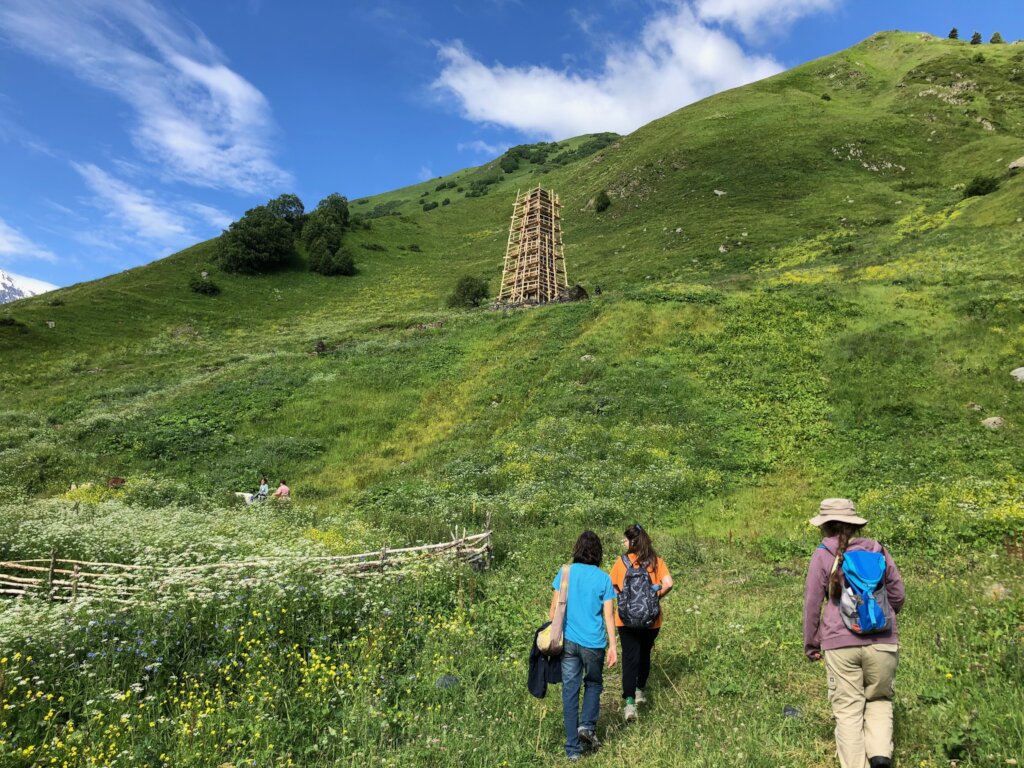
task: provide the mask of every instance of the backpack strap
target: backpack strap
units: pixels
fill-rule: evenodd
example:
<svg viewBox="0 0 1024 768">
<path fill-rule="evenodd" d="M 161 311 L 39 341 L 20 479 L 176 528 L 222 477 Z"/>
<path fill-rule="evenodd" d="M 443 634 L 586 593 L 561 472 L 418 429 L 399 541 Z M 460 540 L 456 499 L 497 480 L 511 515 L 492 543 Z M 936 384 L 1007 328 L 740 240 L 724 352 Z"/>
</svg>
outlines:
<svg viewBox="0 0 1024 768">
<path fill-rule="evenodd" d="M 629 560 L 628 553 L 622 555 L 621 558 L 627 570 L 627 572 L 635 568 L 641 568 L 639 562 L 635 565 Z M 655 566 L 647 562 L 645 569 L 652 583 L 654 582 L 655 570 Z"/>
</svg>

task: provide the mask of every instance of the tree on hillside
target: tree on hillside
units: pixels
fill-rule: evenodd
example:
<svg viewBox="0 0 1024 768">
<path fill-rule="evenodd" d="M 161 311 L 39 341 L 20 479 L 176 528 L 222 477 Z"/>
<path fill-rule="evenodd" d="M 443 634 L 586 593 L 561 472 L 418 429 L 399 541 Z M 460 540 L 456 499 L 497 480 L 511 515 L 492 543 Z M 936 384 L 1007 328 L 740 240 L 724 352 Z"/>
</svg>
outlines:
<svg viewBox="0 0 1024 768">
<path fill-rule="evenodd" d="M 448 306 L 453 308 L 464 307 L 478 307 L 488 298 L 488 285 L 485 279 L 472 276 L 464 276 L 457 283 L 453 292 L 448 298 L 447 302 Z"/>
<path fill-rule="evenodd" d="M 294 194 L 283 194 L 278 197 L 267 202 L 266 206 L 274 215 L 286 221 L 296 229 L 301 227 L 304 211 L 304 205 L 298 196 Z"/>
<path fill-rule="evenodd" d="M 332 254 L 323 249 L 318 249 L 310 254 L 309 261 L 309 267 L 311 271 L 328 276 L 345 275 L 350 276 L 356 274 L 356 269 L 354 257 L 351 251 L 346 246 L 341 246 Z"/>
<path fill-rule="evenodd" d="M 1001 44 L 1006 43 L 1002 36 L 1000 32 L 996 31 L 993 34 L 989 42 L 992 44 Z"/>
<path fill-rule="evenodd" d="M 302 240 L 310 257 L 311 266 L 315 256 L 319 263 L 326 263 L 330 261 L 341 246 L 344 233 L 349 223 L 348 200 L 336 192 L 321 200 L 317 207 L 306 219 L 302 228 Z"/>
<path fill-rule="evenodd" d="M 973 32 L 970 42 L 971 45 L 978 45 L 982 43 L 982 37 L 980 32 Z"/>
<path fill-rule="evenodd" d="M 955 40 L 959 39 L 958 29 L 954 26 L 950 31 L 948 35 L 948 39 Z"/>
<path fill-rule="evenodd" d="M 252 274 L 269 271 L 283 266 L 293 259 L 295 254 L 293 229 L 288 222 L 276 216 L 265 206 L 259 206 L 247 211 L 243 217 L 229 226 L 222 234 L 217 245 L 218 262 L 225 271 Z"/>
</svg>

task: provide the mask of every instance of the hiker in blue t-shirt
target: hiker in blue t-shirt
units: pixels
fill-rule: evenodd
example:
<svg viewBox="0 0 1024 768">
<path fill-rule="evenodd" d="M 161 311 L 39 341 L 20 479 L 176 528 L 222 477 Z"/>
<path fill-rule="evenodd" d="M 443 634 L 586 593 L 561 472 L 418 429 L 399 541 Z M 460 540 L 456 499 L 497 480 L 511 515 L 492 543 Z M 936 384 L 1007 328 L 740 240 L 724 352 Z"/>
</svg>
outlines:
<svg viewBox="0 0 1024 768">
<path fill-rule="evenodd" d="M 610 577 L 600 567 L 603 556 L 601 540 L 590 530 L 581 533 L 573 549 L 573 563 L 570 567 L 564 629 L 564 648 L 561 661 L 563 684 L 562 694 L 564 725 L 566 737 L 565 751 L 569 759 L 574 761 L 580 758 L 583 748 L 596 749 L 599 745 L 596 732 L 603 678 L 602 666 L 607 648 L 607 667 L 613 666 L 617 660 L 613 611 L 614 590 Z M 553 619 L 558 601 L 561 578 L 561 568 L 551 584 L 554 590 L 549 616 Z M 581 683 L 583 688 L 582 714 L 579 699 Z"/>
</svg>

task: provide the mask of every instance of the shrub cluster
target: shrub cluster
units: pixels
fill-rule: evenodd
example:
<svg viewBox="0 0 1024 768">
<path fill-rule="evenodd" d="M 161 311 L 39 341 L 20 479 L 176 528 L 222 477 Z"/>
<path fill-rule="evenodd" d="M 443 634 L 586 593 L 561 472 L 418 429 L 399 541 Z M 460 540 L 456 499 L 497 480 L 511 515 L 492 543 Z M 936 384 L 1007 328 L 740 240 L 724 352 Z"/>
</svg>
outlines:
<svg viewBox="0 0 1024 768">
<path fill-rule="evenodd" d="M 220 288 L 211 280 L 200 277 L 193 277 L 189 283 L 189 287 L 192 292 L 203 295 L 214 296 L 220 294 Z"/>
<path fill-rule="evenodd" d="M 979 196 L 984 196 L 997 190 L 999 186 L 999 181 L 994 177 L 982 175 L 973 178 L 966 186 L 963 193 L 964 198 Z"/>
<path fill-rule="evenodd" d="M 457 283 L 452 294 L 448 298 L 447 302 L 448 306 L 453 308 L 464 307 L 478 307 L 485 301 L 488 295 L 488 285 L 485 279 L 472 276 L 463 276 Z"/>
<path fill-rule="evenodd" d="M 328 276 L 344 275 L 349 276 L 353 275 L 357 272 L 353 254 L 348 248 L 342 245 L 333 254 L 323 249 L 319 249 L 311 253 L 309 259 L 309 266 L 312 271 Z"/>
<path fill-rule="evenodd" d="M 218 241 L 217 256 L 220 266 L 227 272 L 257 274 L 280 268 L 293 261 L 296 254 L 294 242 L 294 232 L 292 224 L 276 215 L 266 206 L 258 206 L 247 211 L 243 217 L 231 224 Z"/>
</svg>

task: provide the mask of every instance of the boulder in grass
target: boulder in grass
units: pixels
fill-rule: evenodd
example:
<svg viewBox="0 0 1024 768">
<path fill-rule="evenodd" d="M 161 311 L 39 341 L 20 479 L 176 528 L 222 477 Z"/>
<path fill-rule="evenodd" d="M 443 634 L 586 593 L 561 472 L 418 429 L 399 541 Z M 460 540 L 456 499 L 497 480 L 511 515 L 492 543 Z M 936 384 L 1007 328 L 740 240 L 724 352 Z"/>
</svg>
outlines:
<svg viewBox="0 0 1024 768">
<path fill-rule="evenodd" d="M 1010 374 L 1016 381 L 1020 382 L 1024 382 L 1024 367 L 1020 367 L 1010 372 Z"/>
<path fill-rule="evenodd" d="M 997 416 L 993 416 L 985 419 L 981 422 L 987 429 L 996 430 L 1002 428 L 1005 424 L 1005 420 L 1001 417 Z"/>
<path fill-rule="evenodd" d="M 1010 163 L 1008 167 L 1008 171 L 1010 174 L 1014 174 L 1024 169 L 1024 155 L 1016 160 Z"/>
</svg>

